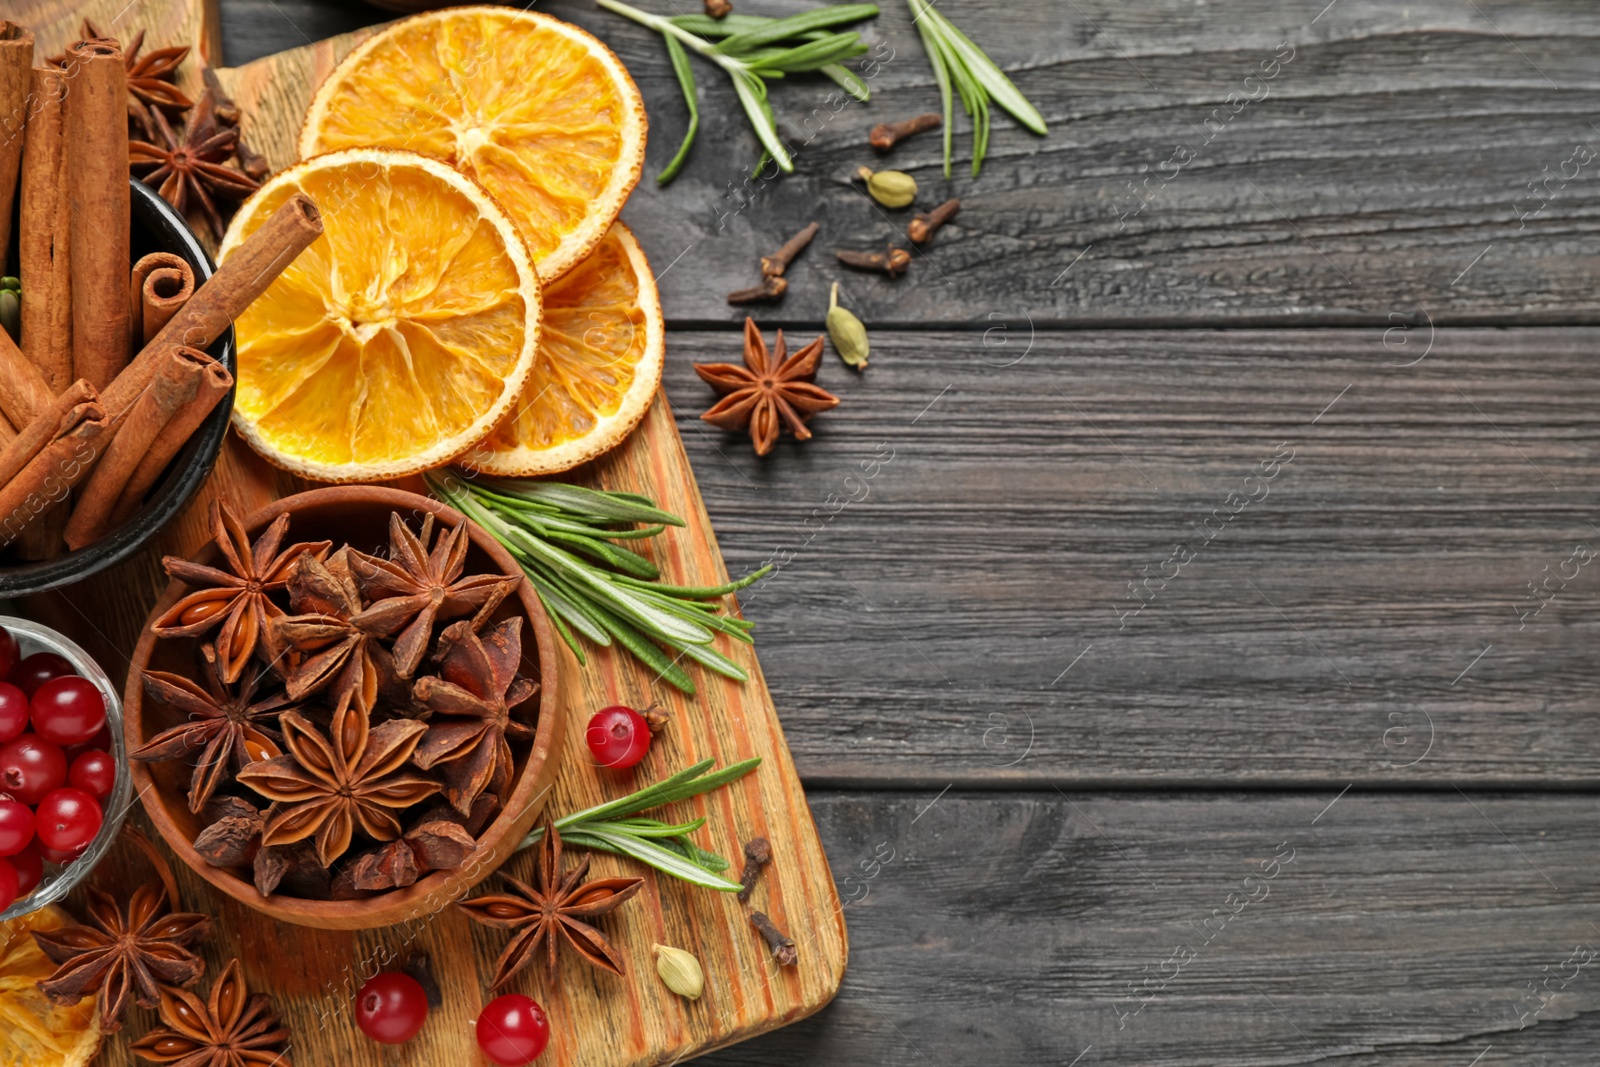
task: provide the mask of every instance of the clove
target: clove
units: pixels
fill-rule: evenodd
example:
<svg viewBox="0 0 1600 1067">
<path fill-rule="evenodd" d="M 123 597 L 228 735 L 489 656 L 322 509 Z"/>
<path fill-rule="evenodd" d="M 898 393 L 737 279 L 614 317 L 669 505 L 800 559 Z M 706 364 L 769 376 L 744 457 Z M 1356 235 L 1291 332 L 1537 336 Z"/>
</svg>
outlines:
<svg viewBox="0 0 1600 1067">
<path fill-rule="evenodd" d="M 712 18 L 717 19 L 723 18 L 732 12 L 733 6 L 730 0 L 705 0 L 704 5 L 706 14 Z"/>
<path fill-rule="evenodd" d="M 645 720 L 652 735 L 659 733 L 672 718 L 672 714 L 657 703 L 653 702 L 647 708 L 641 709 L 639 713 Z"/>
<path fill-rule="evenodd" d="M 236 103 L 223 92 L 220 81 L 211 66 L 202 67 L 203 82 L 213 95 L 213 117 L 224 126 L 239 129 L 243 113 Z M 265 158 L 248 147 L 241 136 L 234 144 L 234 154 L 241 171 L 257 182 L 264 180 L 271 171 L 271 166 Z"/>
<path fill-rule="evenodd" d="M 737 894 L 737 899 L 742 903 L 747 903 L 759 877 L 762 867 L 770 863 L 772 859 L 772 852 L 770 844 L 764 837 L 756 837 L 744 845 L 746 864 L 741 875 L 741 888 Z"/>
<path fill-rule="evenodd" d="M 869 134 L 869 145 L 879 151 L 887 151 L 902 139 L 917 133 L 939 128 L 942 123 L 942 118 L 938 113 L 928 112 L 899 122 L 881 123 L 872 128 Z"/>
<path fill-rule="evenodd" d="M 731 305 L 743 305 L 771 302 L 781 299 L 788 287 L 788 281 L 785 277 L 768 275 L 763 278 L 762 282 L 758 285 L 728 293 L 726 300 Z"/>
<path fill-rule="evenodd" d="M 929 240 L 938 229 L 957 214 L 961 206 L 959 199 L 952 198 L 928 212 L 918 214 L 908 226 L 908 237 L 914 243 L 920 245 Z"/>
<path fill-rule="evenodd" d="M 836 250 L 836 258 L 844 265 L 858 270 L 883 273 L 892 278 L 898 278 L 909 267 L 911 257 L 908 251 L 890 246 L 885 252 L 864 253 L 847 250 Z"/>
<path fill-rule="evenodd" d="M 812 222 L 791 238 L 773 254 L 761 257 L 761 266 L 763 277 L 781 277 L 790 263 L 812 240 L 819 230 L 819 223 Z"/>
<path fill-rule="evenodd" d="M 408 953 L 402 965 L 402 971 L 417 981 L 423 988 L 430 1009 L 437 1009 L 443 1007 L 443 998 L 442 991 L 432 972 L 430 960 L 426 952 L 415 949 Z"/>
<path fill-rule="evenodd" d="M 762 912 L 754 911 L 750 917 L 750 922 L 761 934 L 771 948 L 774 960 L 781 966 L 794 966 L 798 960 L 798 954 L 794 941 L 786 935 Z"/>
</svg>

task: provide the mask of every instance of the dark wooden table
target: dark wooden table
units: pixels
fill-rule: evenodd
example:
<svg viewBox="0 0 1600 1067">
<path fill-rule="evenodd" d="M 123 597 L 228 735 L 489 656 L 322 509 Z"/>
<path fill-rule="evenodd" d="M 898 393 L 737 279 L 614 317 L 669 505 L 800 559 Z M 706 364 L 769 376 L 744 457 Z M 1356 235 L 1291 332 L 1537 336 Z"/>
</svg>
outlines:
<svg viewBox="0 0 1600 1067">
<path fill-rule="evenodd" d="M 829 104 L 830 82 L 794 78 L 773 94 L 799 156 L 794 176 L 748 181 L 758 150 L 723 79 L 702 68 L 700 146 L 676 185 L 653 187 L 686 122 L 659 38 L 579 1 L 539 5 L 597 32 L 619 52 L 645 92 L 654 128 L 646 176 L 626 213 L 657 267 L 671 330 L 666 385 L 731 570 L 787 561 L 744 600 L 847 907 L 853 954 L 843 993 L 818 1017 L 711 1058 L 722 1064 L 1110 1064 L 1589 1065 L 1600 1037 L 1600 742 L 1595 604 L 1600 581 L 1600 12 L 1586 1 L 946 0 L 939 7 L 1009 69 L 1052 126 L 1041 141 L 1000 117 L 982 178 L 942 179 L 936 136 L 907 143 L 892 159 L 934 197 L 960 195 L 963 212 L 900 282 L 839 273 L 832 249 L 880 247 L 905 225 L 848 186 L 871 124 L 937 106 L 931 74 L 902 3 L 884 0 L 871 106 Z M 835 278 L 872 330 L 872 367 L 859 378 L 829 356 L 820 381 L 844 398 L 805 446 L 785 442 L 766 460 L 695 418 L 709 398 L 690 361 L 735 357 L 739 319 L 722 295 L 755 279 L 757 257 L 814 217 L 824 233 L 793 269 L 788 299 L 761 321 L 813 336 Z M 237 63 L 384 18 L 352 1 L 222 0 L 225 62 Z M 806 4 L 737 0 L 741 11 L 789 12 Z"/>
</svg>

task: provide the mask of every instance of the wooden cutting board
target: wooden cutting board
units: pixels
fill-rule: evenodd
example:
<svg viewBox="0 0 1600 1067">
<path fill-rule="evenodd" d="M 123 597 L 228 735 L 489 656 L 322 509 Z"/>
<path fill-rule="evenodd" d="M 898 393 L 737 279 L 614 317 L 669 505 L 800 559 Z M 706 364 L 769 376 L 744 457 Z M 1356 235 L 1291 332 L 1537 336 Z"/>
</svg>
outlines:
<svg viewBox="0 0 1600 1067">
<path fill-rule="evenodd" d="M 840 988 L 848 949 L 839 898 L 754 651 L 719 638 L 720 647 L 751 674 L 742 685 L 691 667 L 700 695 L 686 699 L 628 658 L 595 649 L 584 668 L 561 646 L 561 712 L 569 717 L 563 768 L 548 810 L 558 815 L 618 796 L 705 757 L 725 764 L 759 754 L 764 765 L 735 785 L 678 806 L 675 815 L 710 819 L 696 840 L 740 865 L 742 841 L 761 834 L 773 843 L 774 857 L 751 901 L 794 937 L 801 955 L 797 968 L 778 968 L 734 896 L 688 886 L 618 857 L 594 854 L 596 875 L 645 874 L 646 892 L 602 921 L 629 963 L 627 976 L 613 979 L 567 957 L 554 987 L 536 968 L 519 977 L 514 988 L 540 1001 L 552 1018 L 553 1042 L 538 1063 L 606 1067 L 677 1062 L 782 1026 L 822 1008 Z M 292 1034 L 296 1067 L 483 1063 L 471 1031 L 505 935 L 473 924 L 453 908 L 403 927 L 355 933 L 319 931 L 278 924 L 212 891 L 201 879 L 179 869 L 185 907 L 216 916 L 215 933 L 206 950 L 211 975 L 237 954 L 252 990 L 270 993 Z M 213 474 L 183 515 L 135 559 L 62 592 L 33 599 L 26 612 L 69 633 L 117 675 L 124 672 L 139 629 L 165 581 L 158 562 L 163 554 L 190 555 L 205 539 L 205 509 L 219 497 L 245 513 L 310 485 L 270 467 L 231 433 Z M 728 576 L 665 397 L 659 395 L 647 418 L 622 447 L 571 476 L 587 486 L 644 493 L 689 523 L 658 537 L 650 550 L 669 582 L 697 585 L 723 582 Z M 366 34 L 351 34 L 218 73 L 245 112 L 244 136 L 278 168 L 295 161 L 294 139 L 314 85 Z M 148 27 L 151 47 L 190 40 L 202 56 L 215 56 L 215 12 L 201 0 L 20 0 L 12 0 L 6 15 L 36 31 L 41 55 L 61 51 L 85 14 L 119 37 Z M 414 949 L 428 952 L 445 998 L 421 1035 L 406 1045 L 389 1049 L 364 1039 L 354 1024 L 350 1001 L 363 979 Z M 672 711 L 673 719 L 633 776 L 597 772 L 584 746 L 582 726 L 592 712 L 613 702 L 644 706 L 654 698 Z M 706 971 L 706 993 L 693 1004 L 668 993 L 655 974 L 651 946 L 659 941 L 697 953 Z M 97 883 L 124 889 L 146 876 L 129 849 L 96 872 Z M 123 1036 L 108 1040 L 99 1063 L 133 1064 L 125 1043 L 153 1025 L 153 1013 L 136 1010 Z M 523 853 L 505 868 L 524 880 L 532 875 L 532 855 Z M 194 62 L 183 69 L 185 87 L 199 85 Z"/>
</svg>

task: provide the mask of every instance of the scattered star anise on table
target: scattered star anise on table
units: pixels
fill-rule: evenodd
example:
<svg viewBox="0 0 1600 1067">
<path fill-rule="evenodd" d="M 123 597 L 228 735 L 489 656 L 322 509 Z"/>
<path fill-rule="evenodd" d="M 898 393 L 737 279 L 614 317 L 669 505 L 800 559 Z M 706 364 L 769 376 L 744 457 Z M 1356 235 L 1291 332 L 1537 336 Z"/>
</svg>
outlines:
<svg viewBox="0 0 1600 1067">
<path fill-rule="evenodd" d="M 145 671 L 142 678 L 146 696 L 183 714 L 186 719 L 130 752 L 130 758 L 151 762 L 177 759 L 199 751 L 192 777 L 188 801 L 191 812 L 200 813 L 216 791 L 237 771 L 256 760 L 280 756 L 281 733 L 265 724 L 296 703 L 281 691 L 256 699 L 263 672 L 253 669 L 246 672 L 240 686 L 233 690 L 223 678 L 221 664 L 212 645 L 204 646 L 202 672 L 206 685 L 204 689 L 186 677 L 162 671 Z"/>
<path fill-rule="evenodd" d="M 563 940 L 590 964 L 616 975 L 625 974 L 624 959 L 604 935 L 587 921 L 607 913 L 639 892 L 644 879 L 621 877 L 583 882 L 591 861 L 587 856 L 568 874 L 561 871 L 562 848 L 559 833 L 547 818 L 538 861 L 538 889 L 501 873 L 511 892 L 504 894 L 488 894 L 458 904 L 471 918 L 485 925 L 519 931 L 498 958 L 492 985 L 496 990 L 504 986 L 544 948 L 550 980 L 556 979 L 559 944 Z"/>
<path fill-rule="evenodd" d="M 745 318 L 743 366 L 726 363 L 693 364 L 695 372 L 723 398 L 701 416 L 703 420 L 730 431 L 747 430 L 757 455 L 766 456 L 777 442 L 781 429 L 786 426 L 797 440 L 809 440 L 812 435 L 806 423 L 813 415 L 836 406 L 840 400 L 814 383 L 822 352 L 822 336 L 789 357 L 783 332 L 779 329 L 771 355 L 754 320 Z"/>
<path fill-rule="evenodd" d="M 424 771 L 438 767 L 446 782 L 445 797 L 459 812 L 469 813 L 477 796 L 486 790 L 504 796 L 515 766 L 507 739 L 524 740 L 534 737 L 536 729 L 512 717 L 512 709 L 527 702 L 539 689 L 538 684 L 516 673 L 522 659 L 521 618 L 513 616 L 479 636 L 466 619 L 450 625 L 441 636 L 441 644 L 448 648 L 438 675 L 419 678 L 413 689 L 416 700 L 436 713 L 412 760 Z"/>
<path fill-rule="evenodd" d="M 185 990 L 162 988 L 158 1011 L 164 1027 L 152 1030 L 128 1047 L 147 1062 L 185 1067 L 292 1067 L 284 1050 L 291 1036 L 275 1014 L 269 996 L 250 993 L 240 971 L 240 960 L 232 959 L 213 984 L 207 1001 Z"/>
<path fill-rule="evenodd" d="M 238 201 L 260 187 L 259 183 L 239 169 L 224 165 L 235 153 L 239 139 L 239 129 L 218 122 L 214 116 L 214 101 L 208 89 L 185 123 L 182 136 L 175 134 L 160 108 L 149 109 L 150 139 L 129 140 L 129 166 L 146 185 L 157 187 L 158 194 L 182 215 L 192 206 L 198 207 L 218 241 L 224 236 L 224 227 L 216 202 L 219 196 Z"/>
<path fill-rule="evenodd" d="M 285 676 L 289 697 L 300 700 L 325 690 L 336 710 L 352 704 L 365 715 L 374 709 L 382 682 L 395 668 L 376 636 L 357 624 L 356 619 L 362 610 L 361 596 L 352 573 L 351 552 L 346 547 L 324 562 L 305 554 L 291 566 L 286 585 L 294 615 L 281 616 L 270 623 L 275 639 L 285 648 L 303 656 Z"/>
<path fill-rule="evenodd" d="M 365 712 L 345 706 L 333 714 L 329 735 L 325 737 L 312 722 L 296 711 L 285 711 L 280 718 L 286 754 L 251 764 L 237 773 L 238 781 L 275 803 L 261 834 L 264 847 L 289 844 L 315 836 L 318 858 L 326 868 L 348 850 L 356 825 L 380 843 L 401 837 L 402 828 L 395 812 L 420 802 L 440 790 L 438 782 L 402 770 L 427 726 L 419 722 L 397 718 L 370 727 Z"/>
<path fill-rule="evenodd" d="M 204 973 L 204 961 L 189 949 L 209 933 L 210 918 L 196 913 L 171 913 L 166 889 L 158 881 L 143 885 L 132 894 L 125 914 L 112 896 L 92 886 L 87 887 L 89 924 L 32 933 L 39 947 L 59 967 L 49 978 L 39 981 L 38 987 L 50 1000 L 70 1006 L 86 995 L 97 994 L 100 1028 L 108 1032 L 121 1028 L 130 997 L 143 1007 L 155 1007 L 159 1001 L 159 985 L 188 987 Z"/>
<path fill-rule="evenodd" d="M 252 544 L 238 518 L 226 506 L 213 502 L 211 516 L 212 533 L 222 557 L 222 566 L 207 566 L 169 555 L 162 560 L 168 575 L 195 588 L 153 623 L 152 631 L 161 638 L 198 636 L 221 624 L 214 640 L 225 683 L 237 682 L 259 642 L 271 639 L 267 632 L 271 620 L 285 613 L 271 601 L 269 594 L 284 587 L 291 564 L 305 553 L 320 558 L 332 546 L 330 541 L 296 543 L 286 548 L 281 547 L 291 521 L 287 515 L 281 516 Z"/>
<path fill-rule="evenodd" d="M 411 679 L 431 642 L 434 623 L 468 614 L 483 620 L 520 582 L 521 578 L 492 574 L 479 574 L 461 578 L 470 541 L 465 523 L 440 531 L 429 548 L 435 517 L 430 513 L 423 519 L 420 536 L 413 533 L 397 513 L 390 513 L 390 551 L 387 559 L 357 553 L 351 567 L 361 591 L 373 603 L 352 620 L 358 628 L 393 640 L 394 669 L 398 678 Z"/>
</svg>

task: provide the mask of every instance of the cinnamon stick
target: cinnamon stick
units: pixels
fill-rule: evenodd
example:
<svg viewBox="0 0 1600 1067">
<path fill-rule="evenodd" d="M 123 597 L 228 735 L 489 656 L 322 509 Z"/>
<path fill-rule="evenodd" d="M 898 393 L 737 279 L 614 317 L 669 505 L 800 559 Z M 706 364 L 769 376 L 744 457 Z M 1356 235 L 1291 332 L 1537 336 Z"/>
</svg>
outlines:
<svg viewBox="0 0 1600 1067">
<path fill-rule="evenodd" d="M 127 364 L 130 352 L 130 196 L 128 171 L 127 92 L 124 56 L 118 42 L 102 38 L 79 42 L 68 51 L 69 104 L 66 110 L 65 138 L 71 206 L 70 249 L 73 373 L 104 390 Z"/>
<path fill-rule="evenodd" d="M 63 535 L 69 548 L 76 550 L 101 538 L 111 527 L 112 514 L 133 474 L 163 428 L 197 396 L 200 380 L 212 359 L 200 351 L 180 346 L 161 362 L 149 387 L 131 408 L 83 486 Z"/>
<path fill-rule="evenodd" d="M 76 421 L 68 416 L 80 405 L 97 402 L 97 393 L 88 382 L 80 378 L 51 403 L 50 407 L 32 422 L 28 424 L 16 438 L 0 452 L 0 486 L 8 484 L 33 460 L 46 445 L 74 425 Z"/>
<path fill-rule="evenodd" d="M 0 263 L 9 247 L 11 218 L 24 140 L 24 134 L 34 42 L 33 34 L 9 20 L 0 20 Z"/>
<path fill-rule="evenodd" d="M 55 395 L 39 370 L 26 358 L 4 330 L 0 330 L 0 410 L 12 427 L 25 427 L 50 407 Z"/>
<path fill-rule="evenodd" d="M 20 280 L 26 297 L 22 303 L 22 352 L 43 375 L 52 392 L 60 392 L 72 383 L 72 320 L 70 294 L 69 239 L 71 212 L 68 190 L 64 128 L 67 84 L 64 70 L 38 67 L 31 72 L 30 111 L 26 129 L 21 169 L 19 240 Z"/>
<path fill-rule="evenodd" d="M 131 328 L 135 342 L 141 345 L 150 341 L 193 294 L 195 286 L 193 268 L 179 255 L 159 252 L 145 255 L 134 266 L 131 277 Z"/>
<path fill-rule="evenodd" d="M 134 470 L 112 512 L 111 525 L 114 529 L 126 522 L 142 505 L 161 475 L 215 408 L 233 387 L 233 376 L 218 362 L 210 359 L 199 381 L 195 397 L 178 411 L 158 434 Z"/>
<path fill-rule="evenodd" d="M 48 510 L 67 498 L 71 489 L 89 473 L 102 445 L 102 439 L 112 422 L 98 403 L 77 404 L 64 422 L 70 424 L 68 429 L 57 423 L 58 432 L 21 471 L 0 489 L 0 546 L 8 544 Z"/>
<path fill-rule="evenodd" d="M 285 268 L 322 232 L 321 216 L 313 202 L 302 194 L 294 194 L 248 238 L 234 249 L 209 280 L 198 286 L 195 293 L 104 392 L 101 399 L 107 411 L 114 415 L 129 409 L 150 382 L 165 358 L 182 345 L 203 350 L 282 273 Z"/>
</svg>

